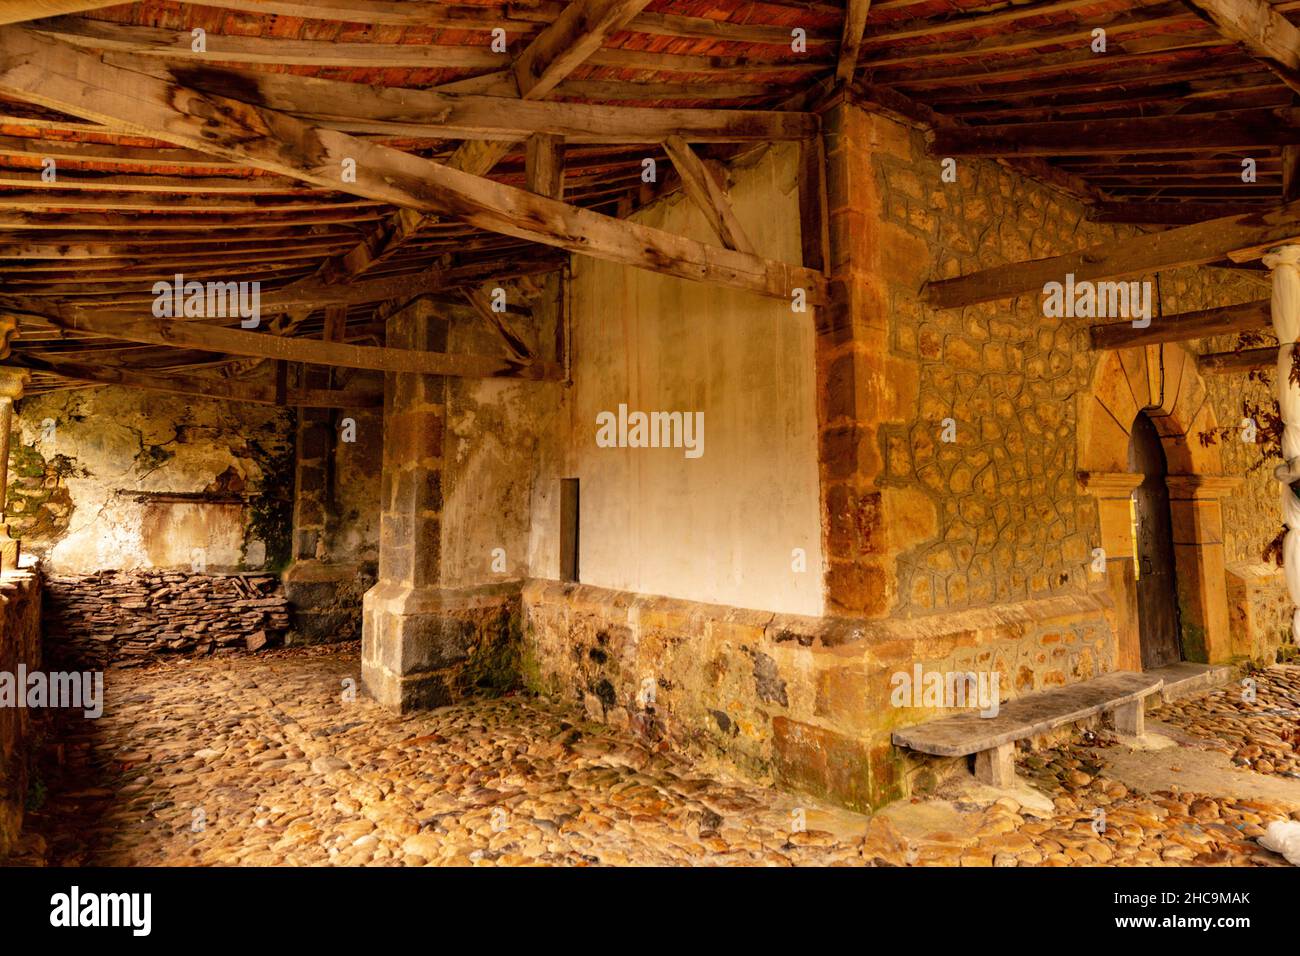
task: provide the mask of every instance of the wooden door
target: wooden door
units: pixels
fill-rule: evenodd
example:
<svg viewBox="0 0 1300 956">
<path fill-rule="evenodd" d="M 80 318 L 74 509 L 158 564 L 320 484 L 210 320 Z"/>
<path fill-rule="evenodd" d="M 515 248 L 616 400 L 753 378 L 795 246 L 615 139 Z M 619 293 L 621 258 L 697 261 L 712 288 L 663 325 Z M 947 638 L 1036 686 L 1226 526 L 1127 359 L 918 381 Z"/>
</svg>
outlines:
<svg viewBox="0 0 1300 956">
<path fill-rule="evenodd" d="M 1133 423 L 1129 453 L 1130 471 L 1144 475 L 1143 481 L 1133 493 L 1135 514 L 1137 589 L 1140 643 L 1143 668 L 1148 670 L 1181 660 L 1173 540 L 1168 488 L 1166 482 L 1167 464 L 1158 432 L 1146 414 L 1140 412 Z"/>
</svg>

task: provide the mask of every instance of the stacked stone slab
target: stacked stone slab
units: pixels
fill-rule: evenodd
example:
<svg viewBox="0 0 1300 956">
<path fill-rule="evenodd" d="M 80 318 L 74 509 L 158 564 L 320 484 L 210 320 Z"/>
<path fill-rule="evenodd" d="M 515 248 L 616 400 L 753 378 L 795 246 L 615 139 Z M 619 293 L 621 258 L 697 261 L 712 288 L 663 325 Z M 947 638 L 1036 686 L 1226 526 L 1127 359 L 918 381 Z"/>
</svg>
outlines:
<svg viewBox="0 0 1300 956">
<path fill-rule="evenodd" d="M 202 575 L 178 570 L 107 570 L 83 577 L 53 576 L 48 578 L 44 614 L 45 638 L 51 654 L 80 666 L 133 665 L 168 655 L 202 656 L 242 649 L 255 650 L 280 642 L 289 624 L 289 609 L 276 576 L 261 574 Z"/>
</svg>

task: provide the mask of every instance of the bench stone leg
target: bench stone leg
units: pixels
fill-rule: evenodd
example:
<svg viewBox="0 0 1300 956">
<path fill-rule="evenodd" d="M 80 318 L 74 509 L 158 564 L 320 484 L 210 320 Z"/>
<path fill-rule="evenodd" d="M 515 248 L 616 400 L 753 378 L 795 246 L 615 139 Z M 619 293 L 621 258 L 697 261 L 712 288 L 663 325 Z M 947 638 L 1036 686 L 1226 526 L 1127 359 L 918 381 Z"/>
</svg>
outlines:
<svg viewBox="0 0 1300 956">
<path fill-rule="evenodd" d="M 1014 743 L 1006 743 L 975 754 L 974 774 L 977 780 L 995 787 L 1006 788 L 1013 787 L 1016 780 L 1014 760 Z"/>
<path fill-rule="evenodd" d="M 1127 736 L 1142 737 L 1144 733 L 1145 701 L 1140 697 L 1139 699 L 1117 706 L 1114 711 L 1114 722 L 1117 732 Z"/>
</svg>

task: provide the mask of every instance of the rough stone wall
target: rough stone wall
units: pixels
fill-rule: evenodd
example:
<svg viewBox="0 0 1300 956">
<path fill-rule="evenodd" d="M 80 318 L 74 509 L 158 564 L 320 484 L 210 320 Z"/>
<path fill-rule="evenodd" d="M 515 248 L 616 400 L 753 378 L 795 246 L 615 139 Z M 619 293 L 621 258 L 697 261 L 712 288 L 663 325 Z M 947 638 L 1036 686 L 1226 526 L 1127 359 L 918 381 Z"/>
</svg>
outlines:
<svg viewBox="0 0 1300 956">
<path fill-rule="evenodd" d="M 63 391 L 24 399 L 19 405 L 9 488 L 10 528 L 27 550 L 42 557 L 52 572 L 87 573 L 108 568 L 191 567 L 198 551 L 207 570 L 278 568 L 288 559 L 293 472 L 292 412 L 276 407 L 185 398 L 124 388 L 106 387 Z M 136 500 L 130 493 L 144 491 L 246 495 L 244 503 L 203 503 Z"/>
<path fill-rule="evenodd" d="M 541 484 L 559 480 L 544 476 L 542 450 L 556 424 L 555 416 L 562 403 L 564 387 L 559 383 L 448 377 L 445 382 L 447 415 L 442 478 L 443 512 L 440 579 L 443 587 L 462 588 L 521 581 L 530 575 L 530 537 L 534 520 L 547 524 L 548 515 L 533 504 Z M 502 320 L 541 358 L 554 361 L 556 306 L 561 286 L 557 276 L 542 282 L 505 283 L 507 311 Z M 458 353 L 496 355 L 503 353 L 503 341 L 481 316 L 469 309 L 450 310 L 449 349 Z"/>
<path fill-rule="evenodd" d="M 1247 476 L 1244 485 L 1224 503 L 1224 533 L 1226 557 L 1229 562 L 1257 563 L 1262 561 L 1265 547 L 1282 528 L 1280 487 L 1271 474 L 1279 459 L 1266 459 L 1259 444 L 1243 441 L 1241 423 L 1251 408 L 1273 408 L 1273 368 L 1260 373 L 1239 373 L 1204 376 L 1207 391 L 1217 411 L 1219 426 L 1233 430 L 1219 438 L 1225 473 Z M 1196 343 L 1202 351 L 1232 351 L 1238 344 L 1238 336 L 1219 336 Z M 1268 286 L 1253 287 L 1252 294 L 1237 301 L 1269 297 Z M 1276 341 L 1269 335 L 1268 342 Z"/>
<path fill-rule="evenodd" d="M 333 449 L 333 482 L 331 502 L 326 524 L 326 550 L 330 561 L 354 563 L 373 568 L 378 559 L 380 485 L 382 469 L 382 410 L 374 409 L 338 410 L 334 415 L 335 435 L 340 434 L 340 421 L 347 416 L 355 422 L 355 442 L 335 441 Z"/>
<path fill-rule="evenodd" d="M 1087 559 L 1098 543 L 1096 503 L 1077 488 L 1077 396 L 1089 391 L 1098 356 L 1087 348 L 1086 328 L 1096 320 L 1044 317 L 1039 293 L 950 311 L 927 308 L 915 288 L 895 286 L 889 290 L 892 351 L 918 363 L 920 386 L 913 420 L 880 428 L 885 486 L 918 487 L 933 498 L 938 514 L 937 534 L 899 555 L 897 612 L 908 615 L 1087 591 Z M 956 183 L 942 183 L 939 159 L 928 155 L 919 130 L 889 139 L 904 146 L 864 153 L 863 161 L 872 164 L 883 219 L 921 240 L 929 253 L 932 278 L 947 278 L 1005 263 L 1055 255 L 1134 234 L 1133 228 L 1090 223 L 1080 203 L 993 161 L 959 160 Z M 1266 285 L 1227 271 L 1197 267 L 1132 278 L 1154 282 L 1153 311 L 1158 315 L 1247 301 L 1267 295 Z M 1257 473 L 1245 494 L 1225 508 L 1224 523 L 1230 537 L 1229 560 L 1256 559 L 1275 528 L 1276 491 Z M 1240 420 L 1240 376 L 1206 377 L 1219 424 Z M 1238 442 L 1225 444 L 1225 471 L 1242 474 L 1257 451 Z M 943 420 L 955 422 L 955 442 L 942 441 Z"/>
<path fill-rule="evenodd" d="M 524 686 L 584 708 L 591 718 L 635 731 L 650 741 L 718 757 L 742 772 L 863 810 L 933 786 L 947 765 L 891 747 L 893 729 L 957 711 L 893 705 L 894 675 L 922 672 L 997 672 L 999 701 L 1091 678 L 1114 669 L 1114 640 L 1097 596 L 1061 596 L 1004 608 L 971 610 L 913 620 L 870 621 L 785 615 L 619 592 L 589 586 L 535 581 L 524 586 Z"/>
<path fill-rule="evenodd" d="M 40 631 L 41 573 L 37 567 L 28 567 L 15 571 L 6 571 L 0 583 L 0 652 L 0 672 L 16 675 L 21 664 L 30 672 L 42 666 Z M 17 707 L 0 707 L 0 859 L 5 857 L 19 835 L 28 794 L 29 761 L 34 755 L 32 711 Z"/>
</svg>

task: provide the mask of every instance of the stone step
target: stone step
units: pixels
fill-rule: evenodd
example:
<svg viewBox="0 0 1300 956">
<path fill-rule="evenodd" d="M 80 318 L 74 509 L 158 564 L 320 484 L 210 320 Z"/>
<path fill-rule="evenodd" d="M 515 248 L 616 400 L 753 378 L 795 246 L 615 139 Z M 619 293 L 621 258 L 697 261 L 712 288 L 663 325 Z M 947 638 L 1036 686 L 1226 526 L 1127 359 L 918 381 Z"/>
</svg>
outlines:
<svg viewBox="0 0 1300 956">
<path fill-rule="evenodd" d="M 1144 672 L 1159 677 L 1165 682 L 1160 695 L 1162 704 L 1167 704 L 1177 700 L 1210 692 L 1231 682 L 1235 674 L 1235 669 L 1229 666 L 1204 664 L 1191 662 L 1179 662 Z"/>
</svg>

